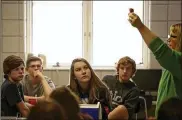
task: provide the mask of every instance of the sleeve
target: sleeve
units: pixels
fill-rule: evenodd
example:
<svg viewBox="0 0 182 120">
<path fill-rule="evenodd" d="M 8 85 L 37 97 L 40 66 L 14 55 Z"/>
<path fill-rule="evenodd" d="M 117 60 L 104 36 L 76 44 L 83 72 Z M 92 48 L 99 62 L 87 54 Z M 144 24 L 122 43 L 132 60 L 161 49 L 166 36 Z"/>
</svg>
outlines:
<svg viewBox="0 0 182 120">
<path fill-rule="evenodd" d="M 150 44 L 149 47 L 152 52 L 159 63 L 162 67 L 169 71 L 175 76 L 176 76 L 176 77 L 181 79 L 180 72 L 181 72 L 180 61 L 180 57 L 182 57 L 181 54 L 176 51 L 173 50 L 168 47 L 167 44 L 166 44 L 159 38 L 154 39 Z"/>
<path fill-rule="evenodd" d="M 110 90 L 111 85 L 113 82 L 114 80 L 115 82 L 114 76 L 110 75 L 107 75 L 103 77 L 102 82 L 104 82 L 104 84 L 106 84 L 109 88 Z"/>
<path fill-rule="evenodd" d="M 132 89 L 131 90 L 127 96 L 126 96 L 124 101 L 124 105 L 127 109 L 130 117 L 131 116 L 132 116 L 135 111 L 137 105 L 139 101 L 139 93 L 140 95 L 139 89 L 137 89 L 136 87 Z"/>
<path fill-rule="evenodd" d="M 55 86 L 52 80 L 51 81 L 49 78 L 48 83 L 51 88 L 51 89 L 55 89 Z"/>
<path fill-rule="evenodd" d="M 17 85 L 15 84 L 10 84 L 6 90 L 6 97 L 9 105 L 10 103 L 10 106 L 13 106 L 22 101 L 21 94 L 19 90 L 18 89 Z"/>
<path fill-rule="evenodd" d="M 103 77 L 102 81 L 106 84 L 108 83 L 107 80 L 108 76 L 107 75 Z"/>
</svg>

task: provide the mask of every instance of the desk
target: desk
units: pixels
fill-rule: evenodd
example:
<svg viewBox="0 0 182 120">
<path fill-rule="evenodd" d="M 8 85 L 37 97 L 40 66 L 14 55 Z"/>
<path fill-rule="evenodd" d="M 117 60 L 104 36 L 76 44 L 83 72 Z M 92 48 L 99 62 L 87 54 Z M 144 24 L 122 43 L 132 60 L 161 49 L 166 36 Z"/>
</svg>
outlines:
<svg viewBox="0 0 182 120">
<path fill-rule="evenodd" d="M 8 116 L 1 116 L 1 120 L 26 120 L 26 118 L 21 118 L 20 116 L 20 118 Z"/>
</svg>

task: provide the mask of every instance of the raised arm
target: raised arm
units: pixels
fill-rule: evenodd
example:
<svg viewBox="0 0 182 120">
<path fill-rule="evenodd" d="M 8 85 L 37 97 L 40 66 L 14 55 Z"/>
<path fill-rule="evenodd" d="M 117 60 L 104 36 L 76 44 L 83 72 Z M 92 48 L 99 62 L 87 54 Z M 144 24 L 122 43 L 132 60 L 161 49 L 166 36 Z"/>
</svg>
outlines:
<svg viewBox="0 0 182 120">
<path fill-rule="evenodd" d="M 135 14 L 134 11 L 135 10 L 129 12 L 131 13 L 128 14 L 129 18 L 130 19 L 128 19 L 131 24 L 138 29 L 142 37 L 147 45 L 148 46 L 149 46 L 153 39 L 157 38 L 157 35 L 156 35 L 151 31 L 143 24 L 138 16 L 138 15 Z"/>
<path fill-rule="evenodd" d="M 138 16 L 134 12 L 130 12 L 128 15 L 129 17 L 129 21 L 131 24 L 132 25 L 137 28 L 141 35 L 143 39 L 154 55 L 157 60 L 161 66 L 172 73 L 172 75 L 173 75 L 178 78 L 181 79 L 180 73 L 179 72 L 181 71 L 180 64 L 180 60 L 181 54 L 178 52 L 174 50 L 173 50 L 166 45 L 160 38 L 151 31 L 143 24 Z M 171 64 L 174 63 L 176 64 Z"/>
</svg>

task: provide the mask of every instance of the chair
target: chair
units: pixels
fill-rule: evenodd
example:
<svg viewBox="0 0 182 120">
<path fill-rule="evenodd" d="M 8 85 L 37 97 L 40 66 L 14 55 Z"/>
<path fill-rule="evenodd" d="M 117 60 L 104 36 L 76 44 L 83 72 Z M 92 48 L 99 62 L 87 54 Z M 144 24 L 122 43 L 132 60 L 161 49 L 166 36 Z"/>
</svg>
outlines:
<svg viewBox="0 0 182 120">
<path fill-rule="evenodd" d="M 138 113 L 142 110 L 140 109 L 144 108 L 145 118 L 146 120 L 148 117 L 148 113 L 146 100 L 143 96 L 139 96 L 139 101 L 135 110 L 135 112 L 136 116 L 135 114 L 136 120 L 138 119 Z M 144 106 L 143 107 L 143 105 L 144 105 Z"/>
</svg>

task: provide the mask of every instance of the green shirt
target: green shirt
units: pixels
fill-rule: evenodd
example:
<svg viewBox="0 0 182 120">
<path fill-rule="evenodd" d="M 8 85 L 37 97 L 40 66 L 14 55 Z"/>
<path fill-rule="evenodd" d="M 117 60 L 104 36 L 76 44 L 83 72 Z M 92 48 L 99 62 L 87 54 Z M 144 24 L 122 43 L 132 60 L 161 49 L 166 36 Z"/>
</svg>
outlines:
<svg viewBox="0 0 182 120">
<path fill-rule="evenodd" d="M 155 112 L 157 118 L 157 115 L 159 108 L 163 101 L 164 101 L 172 97 L 177 97 L 181 99 L 182 99 L 182 63 L 181 59 L 182 55 L 181 52 L 178 52 L 169 48 L 160 38 L 156 38 L 150 43 L 149 47 L 152 52 L 159 63 L 164 69 L 162 73 L 161 79 L 159 84 L 157 102 L 156 106 L 156 110 Z"/>
</svg>

